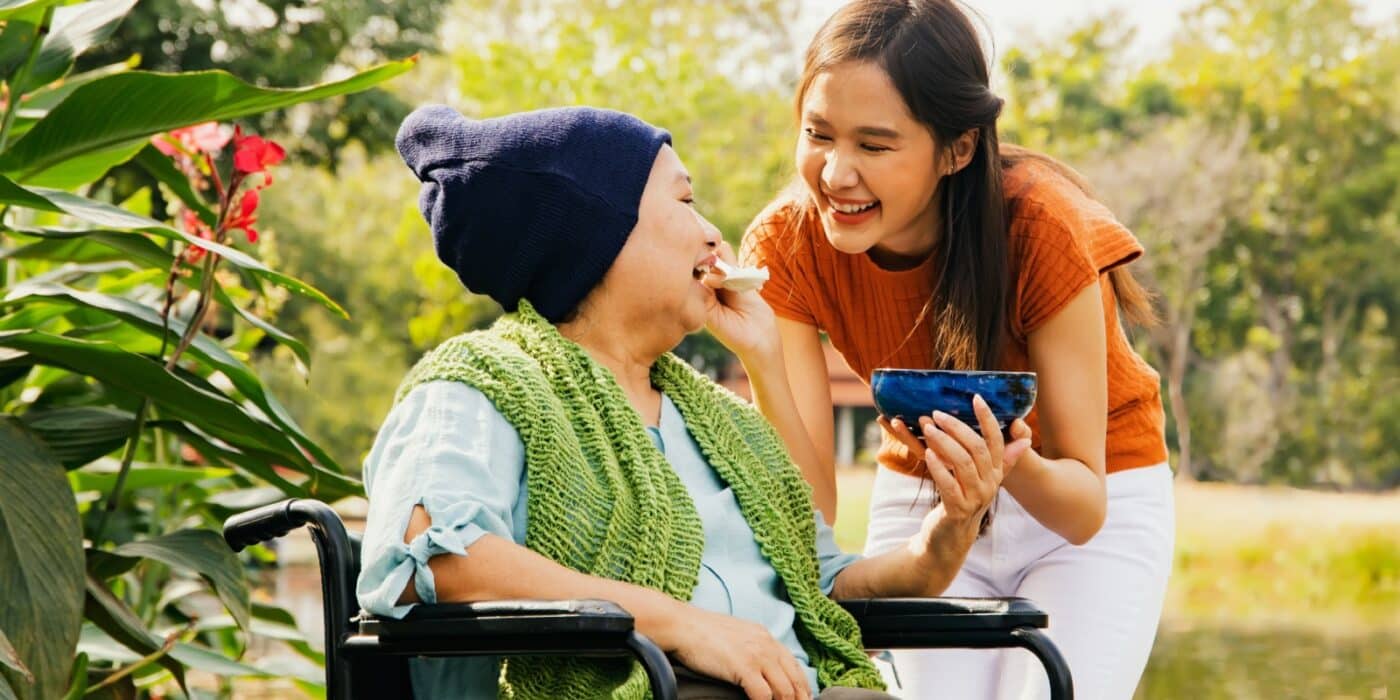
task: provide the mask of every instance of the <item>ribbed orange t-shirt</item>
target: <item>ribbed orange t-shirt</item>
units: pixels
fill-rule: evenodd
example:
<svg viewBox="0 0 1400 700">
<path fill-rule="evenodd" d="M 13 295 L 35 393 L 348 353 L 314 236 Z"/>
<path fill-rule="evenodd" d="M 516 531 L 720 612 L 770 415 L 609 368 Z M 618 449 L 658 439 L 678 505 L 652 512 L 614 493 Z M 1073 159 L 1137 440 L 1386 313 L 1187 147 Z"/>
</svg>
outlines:
<svg viewBox="0 0 1400 700">
<path fill-rule="evenodd" d="M 1118 319 L 1114 293 L 1105 273 L 1140 256 L 1144 249 L 1104 206 L 1083 193 L 1076 185 L 1043 164 L 1025 160 L 1004 172 L 1004 189 L 1010 206 L 1009 263 L 1016 284 L 1008 302 L 1009 331 L 998 369 L 1021 371 L 1030 370 L 1026 338 L 1097 280 L 1103 293 L 1107 347 L 1108 407 L 1106 441 L 1106 470 L 1111 472 L 1163 463 L 1167 457 L 1158 374 L 1134 351 Z M 740 255 L 747 264 L 767 266 L 771 276 L 761 293 L 778 315 L 822 329 L 853 371 L 869 384 L 872 370 L 879 367 L 928 368 L 932 366 L 934 341 L 927 319 L 918 320 L 934 289 L 934 255 L 914 269 L 891 271 L 879 267 L 866 256 L 837 252 L 828 242 L 817 214 L 780 199 L 759 215 L 745 234 Z M 884 466 L 919 477 L 926 467 L 918 456 L 902 456 L 888 436 L 877 458 Z M 1037 413 L 1028 416 L 1036 449 L 1040 447 Z"/>
</svg>

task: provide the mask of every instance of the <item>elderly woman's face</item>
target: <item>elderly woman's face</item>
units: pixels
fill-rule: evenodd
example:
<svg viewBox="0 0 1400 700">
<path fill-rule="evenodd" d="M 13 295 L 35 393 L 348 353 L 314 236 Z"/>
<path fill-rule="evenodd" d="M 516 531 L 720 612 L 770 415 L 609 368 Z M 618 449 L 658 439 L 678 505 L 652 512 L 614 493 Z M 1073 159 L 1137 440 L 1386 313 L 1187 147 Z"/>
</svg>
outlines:
<svg viewBox="0 0 1400 700">
<path fill-rule="evenodd" d="M 674 323 L 679 337 L 704 327 L 708 307 L 712 302 L 715 293 L 701 282 L 700 269 L 713 263 L 716 246 L 722 239 L 719 230 L 694 209 L 692 185 L 688 174 L 675 151 L 667 144 L 658 152 L 641 200 L 637 224 L 604 280 L 608 293 L 606 303 L 635 305 L 658 324 Z"/>
</svg>

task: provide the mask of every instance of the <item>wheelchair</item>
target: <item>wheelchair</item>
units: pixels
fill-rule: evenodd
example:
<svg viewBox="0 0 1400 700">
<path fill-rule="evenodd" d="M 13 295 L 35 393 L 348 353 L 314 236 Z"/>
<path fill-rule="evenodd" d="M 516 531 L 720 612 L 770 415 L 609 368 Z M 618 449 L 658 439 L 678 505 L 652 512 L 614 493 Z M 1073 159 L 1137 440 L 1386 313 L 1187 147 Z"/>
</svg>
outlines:
<svg viewBox="0 0 1400 700">
<path fill-rule="evenodd" d="M 541 655 L 633 658 L 645 668 L 654 700 L 676 700 L 675 672 L 663 651 L 635 629 L 633 617 L 615 603 L 599 600 L 506 600 L 485 602 L 418 605 L 403 619 L 382 618 L 357 609 L 355 586 L 360 570 L 360 539 L 348 532 L 338 514 L 323 502 L 309 499 L 289 499 L 234 515 L 224 523 L 223 538 L 235 552 L 255 544 L 272 541 L 302 526 L 309 527 L 318 556 L 323 600 L 327 699 L 412 698 L 408 660 L 414 657 L 435 657 Z M 1048 626 L 1048 616 L 1028 599 L 996 598 L 862 599 L 839 601 L 857 620 L 867 649 L 919 648 L 1024 648 L 1037 657 L 1046 669 L 1052 700 L 1069 700 L 1074 696 L 1069 669 L 1060 652 L 1042 630 Z"/>
</svg>

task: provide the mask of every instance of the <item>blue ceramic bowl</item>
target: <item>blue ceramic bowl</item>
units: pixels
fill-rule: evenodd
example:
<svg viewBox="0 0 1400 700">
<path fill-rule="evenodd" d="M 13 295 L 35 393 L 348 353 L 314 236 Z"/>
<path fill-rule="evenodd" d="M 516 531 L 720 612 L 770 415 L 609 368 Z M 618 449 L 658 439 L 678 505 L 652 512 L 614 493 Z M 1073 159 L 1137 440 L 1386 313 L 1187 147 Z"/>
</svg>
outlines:
<svg viewBox="0 0 1400 700">
<path fill-rule="evenodd" d="M 971 400 L 979 393 L 987 403 L 1003 431 L 1017 418 L 1024 418 L 1034 405 L 1037 393 L 1037 378 L 1034 372 L 926 370 L 880 368 L 873 371 L 871 384 L 875 406 L 888 419 L 899 418 L 918 435 L 918 417 L 930 415 L 936 410 L 955 416 L 976 430 L 978 425 Z"/>
</svg>

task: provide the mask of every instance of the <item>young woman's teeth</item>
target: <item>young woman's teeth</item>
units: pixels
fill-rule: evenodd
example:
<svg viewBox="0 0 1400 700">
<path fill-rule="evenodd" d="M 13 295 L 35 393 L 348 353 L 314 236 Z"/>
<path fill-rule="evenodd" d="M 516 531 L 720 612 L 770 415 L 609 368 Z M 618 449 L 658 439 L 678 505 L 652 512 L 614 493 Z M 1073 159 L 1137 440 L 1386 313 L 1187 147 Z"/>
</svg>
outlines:
<svg viewBox="0 0 1400 700">
<path fill-rule="evenodd" d="M 839 204 L 832 201 L 833 208 L 839 212 L 849 214 L 857 214 L 872 208 L 879 202 L 877 201 L 864 204 L 856 205 Z"/>
<path fill-rule="evenodd" d="M 699 280 L 703 279 L 708 272 L 710 271 L 711 267 L 709 264 L 703 264 L 694 267 L 692 272 L 694 279 Z"/>
</svg>

